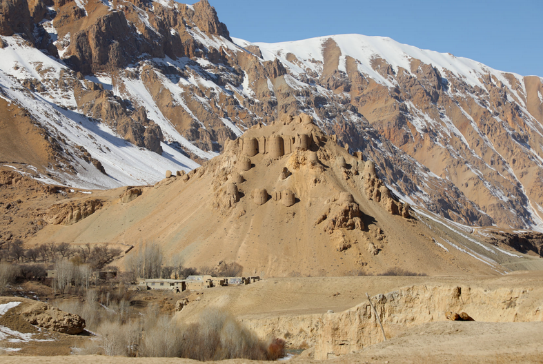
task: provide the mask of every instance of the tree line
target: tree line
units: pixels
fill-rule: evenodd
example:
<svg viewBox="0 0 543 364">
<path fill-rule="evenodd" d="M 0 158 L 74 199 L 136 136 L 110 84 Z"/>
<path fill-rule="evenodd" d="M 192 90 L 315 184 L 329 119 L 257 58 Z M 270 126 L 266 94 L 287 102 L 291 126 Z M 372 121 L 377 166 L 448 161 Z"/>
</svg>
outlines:
<svg viewBox="0 0 543 364">
<path fill-rule="evenodd" d="M 96 245 L 87 244 L 75 247 L 68 243 L 45 243 L 25 250 L 22 240 L 18 239 L 11 242 L 4 243 L 0 250 L 0 262 L 19 263 L 49 263 L 54 264 L 58 261 L 65 260 L 71 260 L 75 265 L 87 264 L 94 270 L 101 269 L 121 255 L 122 250 L 108 247 L 106 244 Z"/>
</svg>

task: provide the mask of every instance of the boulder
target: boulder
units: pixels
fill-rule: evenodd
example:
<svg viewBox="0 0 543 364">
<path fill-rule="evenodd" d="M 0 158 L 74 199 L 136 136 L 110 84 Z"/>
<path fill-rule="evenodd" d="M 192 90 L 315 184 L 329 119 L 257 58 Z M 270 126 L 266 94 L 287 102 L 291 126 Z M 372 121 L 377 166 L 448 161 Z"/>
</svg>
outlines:
<svg viewBox="0 0 543 364">
<path fill-rule="evenodd" d="M 143 193 L 143 189 L 141 188 L 131 188 L 127 190 L 120 196 L 122 204 L 123 203 L 128 203 L 134 200 L 138 197 Z"/>
<path fill-rule="evenodd" d="M 166 173 L 166 178 L 171 178 L 172 176 L 172 172 L 169 170 L 167 170 Z"/>
<path fill-rule="evenodd" d="M 473 318 L 466 313 L 465 312 L 461 312 L 459 315 L 458 313 L 449 311 L 445 315 L 447 320 L 454 321 L 475 321 Z"/>
<path fill-rule="evenodd" d="M 291 174 L 288 169 L 289 168 L 285 167 L 282 170 L 282 171 L 279 178 L 280 180 L 284 180 L 290 176 Z"/>
<path fill-rule="evenodd" d="M 330 207 L 317 219 L 315 226 L 325 221 L 324 231 L 331 234 L 336 230 L 340 229 L 353 230 L 364 230 L 364 224 L 361 218 L 362 214 L 357 203 L 353 202 L 340 201 L 331 203 Z"/>
<path fill-rule="evenodd" d="M 74 314 L 64 312 L 57 308 L 41 302 L 37 302 L 24 308 L 21 312 L 21 316 L 28 322 L 33 325 L 46 329 L 66 334 L 75 335 L 83 332 L 85 325 L 85 320 L 79 316 Z"/>
<path fill-rule="evenodd" d="M 240 194 L 236 184 L 232 182 L 228 182 L 224 187 L 220 189 L 215 193 L 215 197 L 212 204 L 214 208 L 220 209 L 224 211 L 231 208 L 235 206 L 235 205 L 240 199 Z"/>
</svg>

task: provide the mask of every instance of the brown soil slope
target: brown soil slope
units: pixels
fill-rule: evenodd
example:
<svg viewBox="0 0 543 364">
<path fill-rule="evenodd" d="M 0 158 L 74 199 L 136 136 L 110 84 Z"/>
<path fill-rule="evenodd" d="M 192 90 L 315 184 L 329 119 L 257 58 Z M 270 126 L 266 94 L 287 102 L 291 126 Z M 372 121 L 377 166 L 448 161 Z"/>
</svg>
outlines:
<svg viewBox="0 0 543 364">
<path fill-rule="evenodd" d="M 305 114 L 295 118 L 286 117 L 270 126 L 257 125 L 246 132 L 243 138 L 227 144 L 225 153 L 186 175 L 173 176 L 133 194 L 128 198 L 125 189 L 110 190 L 101 197 L 96 193 L 93 198 L 100 198 L 104 206 L 76 224 L 49 225 L 35 236 L 33 242 L 113 243 L 138 246 L 145 242 L 157 242 L 170 258 L 180 257 L 186 266 L 214 266 L 221 262 L 236 262 L 244 267 L 243 273 L 265 276 L 336 275 L 367 273 L 381 273 L 393 267 L 401 267 L 416 273 L 437 274 L 460 274 L 464 273 L 497 274 L 505 271 L 499 264 L 534 258 L 507 255 L 417 214 L 391 196 L 389 191 L 375 175 L 373 163 L 351 155 L 329 138 Z"/>
</svg>

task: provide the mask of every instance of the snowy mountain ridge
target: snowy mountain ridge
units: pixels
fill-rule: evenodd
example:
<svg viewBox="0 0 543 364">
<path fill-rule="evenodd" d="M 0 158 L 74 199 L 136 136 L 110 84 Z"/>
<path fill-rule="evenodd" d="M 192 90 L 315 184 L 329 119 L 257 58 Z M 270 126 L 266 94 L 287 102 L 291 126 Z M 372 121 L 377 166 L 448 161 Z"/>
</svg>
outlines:
<svg viewBox="0 0 543 364">
<path fill-rule="evenodd" d="M 253 43 L 231 37 L 207 0 L 189 6 L 173 2 L 123 1 L 104 4 L 100 1 L 72 2 L 31 6 L 23 0 L 13 0 L 13 6 L 5 10 L 5 15 L 27 6 L 30 15 L 23 29 L 0 29 L 2 44 L 0 51 L 1 93 L 12 121 L 21 119 L 17 130 L 32 124 L 38 141 L 47 152 L 47 160 L 17 149 L 16 145 L 0 152 L 0 159 L 23 172 L 72 186 L 98 188 L 154 183 L 163 178 L 165 170 L 189 170 L 222 152 L 227 141 L 239 137 L 244 131 L 258 123 L 270 124 L 285 114 L 308 113 L 327 134 L 335 134 L 339 143 L 351 151 L 362 151 L 365 158 L 375 160 L 378 172 L 392 190 L 403 199 L 461 224 L 535 229 L 542 222 L 543 204 L 543 149 L 543 78 L 497 71 L 478 62 L 401 44 L 388 38 L 357 35 L 338 35 L 277 44 Z"/>
</svg>

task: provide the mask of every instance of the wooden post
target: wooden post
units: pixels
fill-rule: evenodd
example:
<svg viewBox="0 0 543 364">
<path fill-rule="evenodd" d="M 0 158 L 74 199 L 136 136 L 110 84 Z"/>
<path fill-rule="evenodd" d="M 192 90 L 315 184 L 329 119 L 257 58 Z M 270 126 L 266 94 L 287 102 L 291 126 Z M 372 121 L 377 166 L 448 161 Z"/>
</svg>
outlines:
<svg viewBox="0 0 543 364">
<path fill-rule="evenodd" d="M 373 309 L 375 316 L 381 328 L 384 340 L 385 342 L 386 340 L 386 338 L 383 326 L 375 308 L 372 303 L 369 295 L 366 292 L 366 295 L 370 304 L 370 305 Z"/>
</svg>

